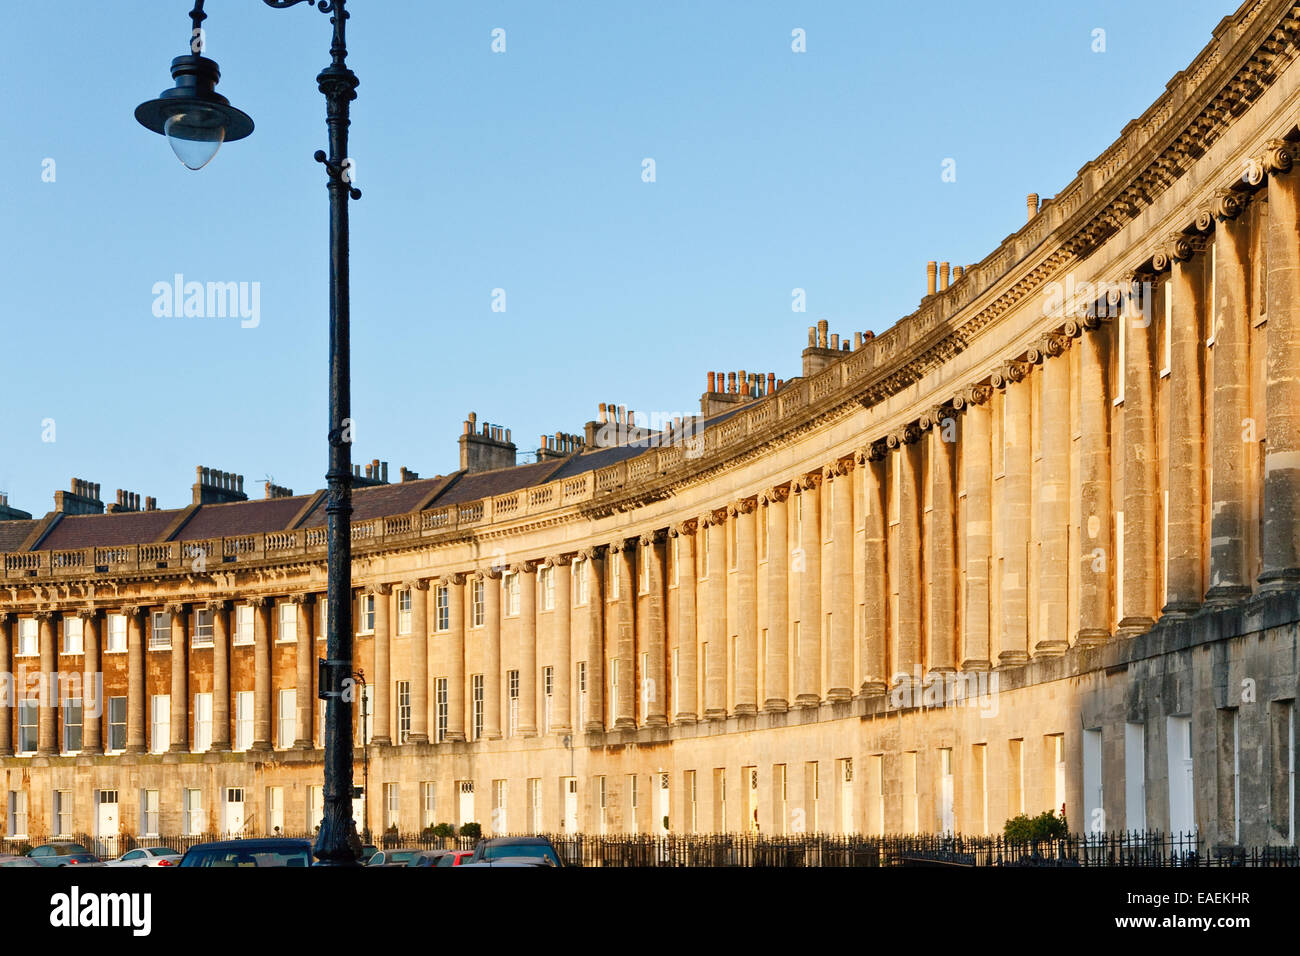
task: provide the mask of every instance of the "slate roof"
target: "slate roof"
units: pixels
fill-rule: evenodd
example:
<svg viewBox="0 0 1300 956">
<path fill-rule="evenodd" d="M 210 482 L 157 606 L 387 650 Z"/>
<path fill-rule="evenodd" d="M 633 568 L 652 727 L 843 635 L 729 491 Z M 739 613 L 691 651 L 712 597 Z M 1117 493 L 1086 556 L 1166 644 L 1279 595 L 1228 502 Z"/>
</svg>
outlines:
<svg viewBox="0 0 1300 956">
<path fill-rule="evenodd" d="M 152 511 L 63 517 L 39 545 L 41 550 L 63 550 L 154 542 L 181 513 L 183 509 Z"/>
</svg>

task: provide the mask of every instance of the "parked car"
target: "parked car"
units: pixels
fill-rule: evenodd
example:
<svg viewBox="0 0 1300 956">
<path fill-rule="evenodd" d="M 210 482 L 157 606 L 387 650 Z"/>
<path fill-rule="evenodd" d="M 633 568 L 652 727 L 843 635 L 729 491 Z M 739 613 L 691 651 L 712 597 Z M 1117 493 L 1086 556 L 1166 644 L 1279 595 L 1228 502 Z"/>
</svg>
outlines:
<svg viewBox="0 0 1300 956">
<path fill-rule="evenodd" d="M 560 867 L 565 865 L 549 839 L 544 837 L 502 837 L 480 841 L 467 863 L 475 865 L 483 864 L 492 865 L 504 864 L 541 866 Z"/>
<path fill-rule="evenodd" d="M 264 867 L 308 867 L 314 864 L 309 840 L 282 838 L 235 840 L 196 844 L 188 849 L 178 866 L 185 867 L 257 868 Z"/>
<path fill-rule="evenodd" d="M 456 850 L 447 852 L 439 859 L 435 865 L 439 867 L 449 867 L 460 866 L 467 862 L 473 854 L 473 851 Z"/>
<path fill-rule="evenodd" d="M 362 865 L 367 865 L 371 859 L 378 850 L 377 846 L 373 844 L 363 844 L 358 859 Z"/>
<path fill-rule="evenodd" d="M 60 867 L 70 865 L 101 865 L 101 860 L 83 845 L 70 842 L 53 842 L 35 847 L 27 853 L 27 857 L 33 860 L 42 867 Z"/>
<path fill-rule="evenodd" d="M 16 868 L 30 867 L 39 868 L 41 865 L 34 860 L 26 856 L 4 854 L 0 856 L 0 867 L 18 867 Z"/>
<path fill-rule="evenodd" d="M 433 867 L 439 865 L 439 861 L 451 852 L 447 850 L 423 850 L 418 853 L 407 862 L 406 866 L 411 867 Z"/>
<path fill-rule="evenodd" d="M 397 849 L 378 850 L 367 862 L 366 866 L 378 866 L 391 865 L 404 866 L 408 865 L 411 859 L 423 851 L 418 848 L 401 848 Z"/>
<path fill-rule="evenodd" d="M 104 865 L 108 867 L 171 867 L 179 864 L 183 855 L 180 851 L 167 847 L 149 847 L 132 849 L 113 860 L 106 861 Z"/>
</svg>

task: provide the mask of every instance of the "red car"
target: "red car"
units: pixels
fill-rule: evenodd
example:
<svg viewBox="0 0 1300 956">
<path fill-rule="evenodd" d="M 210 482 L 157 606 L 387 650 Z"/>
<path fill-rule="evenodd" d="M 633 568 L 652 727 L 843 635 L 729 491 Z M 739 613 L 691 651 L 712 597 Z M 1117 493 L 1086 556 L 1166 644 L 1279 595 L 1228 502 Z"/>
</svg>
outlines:
<svg viewBox="0 0 1300 956">
<path fill-rule="evenodd" d="M 436 865 L 439 867 L 446 867 L 459 866 L 466 862 L 473 855 L 473 851 L 469 850 L 460 850 L 450 852 L 440 858 Z"/>
</svg>

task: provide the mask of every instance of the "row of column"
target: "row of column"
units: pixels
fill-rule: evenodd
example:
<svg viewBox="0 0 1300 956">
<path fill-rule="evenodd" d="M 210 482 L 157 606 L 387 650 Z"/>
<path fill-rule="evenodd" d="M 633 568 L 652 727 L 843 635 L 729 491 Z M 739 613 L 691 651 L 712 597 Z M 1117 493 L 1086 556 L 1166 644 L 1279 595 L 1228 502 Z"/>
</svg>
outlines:
<svg viewBox="0 0 1300 956">
<path fill-rule="evenodd" d="M 76 616 L 82 620 L 83 650 L 82 656 L 83 754 L 103 753 L 105 700 L 93 699 L 101 689 L 94 678 L 102 673 L 103 623 L 108 612 L 124 615 L 126 621 L 127 697 L 125 753 L 139 754 L 147 751 L 146 634 L 143 606 L 133 605 L 110 609 L 82 609 L 72 612 L 41 610 L 32 615 L 38 622 L 40 673 L 45 691 L 39 695 L 37 754 L 52 755 L 60 752 L 59 730 L 60 652 L 57 646 L 60 617 Z M 191 748 L 190 699 L 190 667 L 194 612 L 201 609 L 213 614 L 212 750 L 229 750 L 231 741 L 230 630 L 230 601 L 209 601 L 198 604 L 174 603 L 160 607 L 170 616 L 168 751 L 188 753 Z M 254 607 L 253 663 L 254 677 L 253 750 L 272 749 L 272 687 L 271 656 L 273 599 L 257 596 L 241 602 Z M 311 748 L 313 735 L 312 672 L 314 653 L 312 594 L 301 594 L 289 599 L 298 605 L 295 680 L 297 707 L 295 748 Z M 0 671 L 13 676 L 16 614 L 0 611 Z M 13 721 L 8 695 L 0 695 L 0 755 L 14 754 Z"/>
</svg>

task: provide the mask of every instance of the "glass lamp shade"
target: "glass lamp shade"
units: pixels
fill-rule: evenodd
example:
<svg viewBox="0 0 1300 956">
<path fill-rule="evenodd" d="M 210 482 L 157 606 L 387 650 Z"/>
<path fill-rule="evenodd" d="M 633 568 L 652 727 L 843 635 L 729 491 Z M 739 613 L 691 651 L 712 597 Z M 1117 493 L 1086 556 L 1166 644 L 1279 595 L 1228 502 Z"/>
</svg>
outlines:
<svg viewBox="0 0 1300 956">
<path fill-rule="evenodd" d="M 214 158 L 226 138 L 225 117 L 218 111 L 202 107 L 191 107 L 185 111 L 173 114 L 165 121 L 164 132 L 175 154 L 186 167 L 192 170 L 199 170 Z"/>
</svg>

